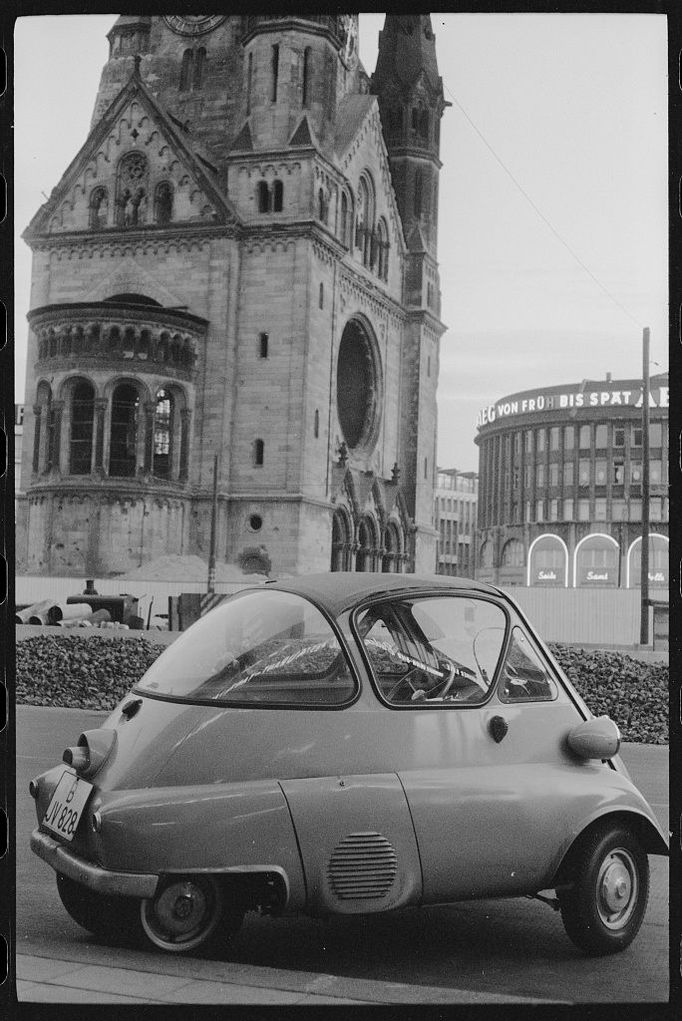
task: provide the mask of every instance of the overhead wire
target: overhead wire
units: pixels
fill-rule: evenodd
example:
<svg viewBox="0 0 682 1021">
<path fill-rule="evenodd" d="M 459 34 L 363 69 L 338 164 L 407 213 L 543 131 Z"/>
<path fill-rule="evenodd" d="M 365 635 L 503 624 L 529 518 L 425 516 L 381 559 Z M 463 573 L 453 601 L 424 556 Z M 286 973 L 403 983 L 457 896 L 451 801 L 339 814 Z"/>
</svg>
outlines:
<svg viewBox="0 0 682 1021">
<path fill-rule="evenodd" d="M 444 89 L 497 162 L 538 216 L 578 264 L 613 303 L 638 326 L 642 329 L 642 324 L 632 312 L 624 306 L 594 274 L 541 210 L 504 162 L 480 130 L 461 103 L 448 87 L 444 85 Z"/>
</svg>

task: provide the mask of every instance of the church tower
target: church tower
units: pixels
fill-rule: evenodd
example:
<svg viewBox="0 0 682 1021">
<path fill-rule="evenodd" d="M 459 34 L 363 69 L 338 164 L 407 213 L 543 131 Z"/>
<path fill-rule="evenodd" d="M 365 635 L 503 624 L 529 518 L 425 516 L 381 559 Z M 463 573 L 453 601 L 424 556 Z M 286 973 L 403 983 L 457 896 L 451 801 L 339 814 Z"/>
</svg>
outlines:
<svg viewBox="0 0 682 1021">
<path fill-rule="evenodd" d="M 436 214 L 439 118 L 444 105 L 429 18 L 386 18 L 373 91 L 357 52 L 358 15 L 124 15 L 113 24 L 88 138 L 23 234 L 34 253 L 22 477 L 27 480 L 17 531 L 17 565 L 28 573 L 93 577 L 122 576 L 167 553 L 209 555 L 214 461 L 218 456 L 218 560 L 280 575 L 317 570 L 435 571 L 435 535 L 432 524 L 439 337 Z"/>
<path fill-rule="evenodd" d="M 371 83 L 372 92 L 377 95 L 395 192 L 407 245 L 404 300 L 408 317 L 408 331 L 414 357 L 408 361 L 410 377 L 405 382 L 409 395 L 410 419 L 417 417 L 420 426 L 411 434 L 404 434 L 404 449 L 408 452 L 414 489 L 416 518 L 423 519 L 429 513 L 436 463 L 436 390 L 438 374 L 439 343 L 444 327 L 440 320 L 440 285 L 437 258 L 438 193 L 441 163 L 439 157 L 441 116 L 449 103 L 444 100 L 442 80 L 439 75 L 431 19 L 428 15 L 388 16 L 380 34 L 377 64 Z"/>
</svg>

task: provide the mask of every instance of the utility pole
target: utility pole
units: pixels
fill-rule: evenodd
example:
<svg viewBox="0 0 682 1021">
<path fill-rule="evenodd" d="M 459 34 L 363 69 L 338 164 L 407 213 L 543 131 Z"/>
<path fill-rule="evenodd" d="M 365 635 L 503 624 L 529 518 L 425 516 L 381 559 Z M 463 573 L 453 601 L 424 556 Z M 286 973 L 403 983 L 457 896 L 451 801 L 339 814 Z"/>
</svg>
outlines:
<svg viewBox="0 0 682 1021">
<path fill-rule="evenodd" d="M 207 593 L 214 593 L 215 589 L 216 557 L 216 540 L 217 518 L 217 497 L 218 489 L 217 482 L 218 460 L 218 455 L 214 455 L 214 462 L 213 496 L 211 518 L 210 543 L 209 553 L 208 576 Z"/>
<path fill-rule="evenodd" d="M 649 353 L 650 331 L 647 326 L 643 331 L 643 383 L 642 406 L 642 535 L 641 558 L 641 598 L 640 645 L 648 645 L 649 635 L 649 540 L 650 504 L 649 438 Z"/>
</svg>

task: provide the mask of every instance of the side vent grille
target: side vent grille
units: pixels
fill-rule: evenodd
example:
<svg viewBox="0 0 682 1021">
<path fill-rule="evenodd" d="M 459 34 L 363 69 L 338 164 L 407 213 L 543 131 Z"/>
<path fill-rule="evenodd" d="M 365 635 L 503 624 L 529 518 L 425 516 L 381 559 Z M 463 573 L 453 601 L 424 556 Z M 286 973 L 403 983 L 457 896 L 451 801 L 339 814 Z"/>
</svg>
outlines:
<svg viewBox="0 0 682 1021">
<path fill-rule="evenodd" d="M 353 833 L 344 838 L 335 848 L 329 861 L 328 874 L 332 889 L 339 899 L 375 899 L 385 896 L 393 884 L 397 871 L 397 857 L 394 849 L 385 837 L 375 832 Z"/>
</svg>

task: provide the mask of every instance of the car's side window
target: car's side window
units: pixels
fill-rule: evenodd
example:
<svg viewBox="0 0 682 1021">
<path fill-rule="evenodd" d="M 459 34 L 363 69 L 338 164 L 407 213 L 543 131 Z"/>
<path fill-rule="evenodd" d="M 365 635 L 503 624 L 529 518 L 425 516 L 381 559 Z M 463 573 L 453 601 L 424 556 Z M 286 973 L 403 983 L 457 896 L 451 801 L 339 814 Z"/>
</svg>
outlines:
<svg viewBox="0 0 682 1021">
<path fill-rule="evenodd" d="M 500 684 L 500 697 L 505 701 L 515 702 L 526 701 L 551 700 L 557 698 L 557 689 L 555 683 L 522 629 L 516 625 L 512 631 L 511 640 L 501 673 Z"/>
<path fill-rule="evenodd" d="M 392 705 L 451 705 L 455 703 L 479 703 L 484 700 L 493 681 L 506 634 L 506 619 L 501 607 L 487 600 L 448 596 L 438 597 L 388 600 L 374 604 L 359 614 L 356 624 L 378 688 L 382 696 Z"/>
</svg>

